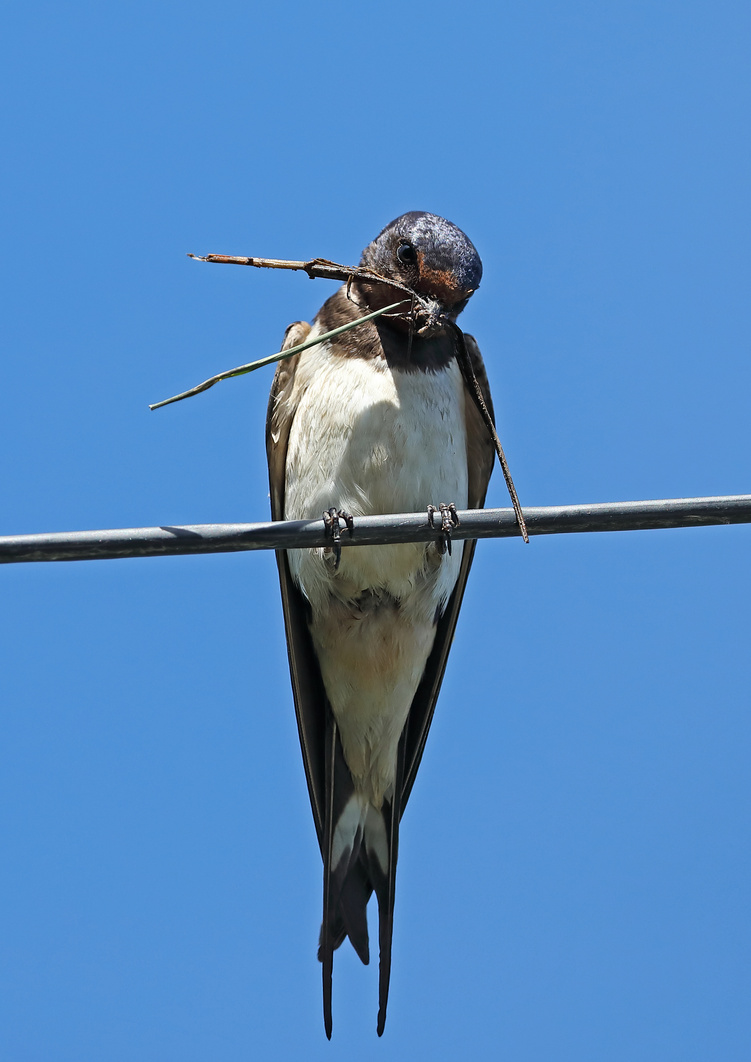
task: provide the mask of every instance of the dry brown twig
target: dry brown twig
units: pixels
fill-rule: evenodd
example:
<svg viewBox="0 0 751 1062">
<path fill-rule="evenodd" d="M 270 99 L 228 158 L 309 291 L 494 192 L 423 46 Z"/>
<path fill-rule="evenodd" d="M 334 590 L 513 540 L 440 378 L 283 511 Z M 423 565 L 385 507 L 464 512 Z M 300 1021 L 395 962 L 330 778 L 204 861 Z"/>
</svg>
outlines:
<svg viewBox="0 0 751 1062">
<path fill-rule="evenodd" d="M 213 254 L 201 256 L 188 253 L 188 257 L 198 261 L 219 264 L 227 264 L 305 272 L 312 279 L 320 278 L 346 282 L 349 287 L 356 280 L 386 285 L 405 294 L 406 298 L 365 315 L 340 327 L 267 357 L 215 375 L 187 391 L 153 404 L 149 408 L 153 410 L 203 392 L 222 380 L 250 373 L 256 369 L 294 355 L 382 315 L 398 311 L 408 300 L 413 311 L 416 294 L 404 285 L 362 266 L 352 267 L 319 258 L 306 261 L 284 260 L 244 256 L 233 256 Z M 529 538 L 522 510 L 504 453 L 480 386 L 472 368 L 460 329 L 455 324 L 452 329 L 457 345 L 457 360 L 470 393 L 482 416 L 497 453 L 522 537 L 527 544 Z M 402 310 L 400 315 L 409 316 Z"/>
</svg>

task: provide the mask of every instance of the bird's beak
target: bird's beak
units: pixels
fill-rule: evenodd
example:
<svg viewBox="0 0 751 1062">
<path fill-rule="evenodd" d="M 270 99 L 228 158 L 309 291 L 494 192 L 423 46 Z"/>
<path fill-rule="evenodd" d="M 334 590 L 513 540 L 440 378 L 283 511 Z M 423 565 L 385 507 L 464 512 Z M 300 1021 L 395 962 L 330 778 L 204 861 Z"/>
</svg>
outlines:
<svg viewBox="0 0 751 1062">
<path fill-rule="evenodd" d="M 415 311 L 416 333 L 421 336 L 428 337 L 443 329 L 445 323 L 451 316 L 437 299 L 419 295 Z"/>
</svg>

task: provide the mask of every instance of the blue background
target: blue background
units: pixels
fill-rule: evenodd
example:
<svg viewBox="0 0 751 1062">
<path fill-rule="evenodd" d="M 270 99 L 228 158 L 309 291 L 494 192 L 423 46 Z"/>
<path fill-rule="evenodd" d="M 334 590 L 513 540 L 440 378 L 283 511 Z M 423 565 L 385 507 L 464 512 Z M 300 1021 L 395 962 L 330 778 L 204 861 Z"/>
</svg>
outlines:
<svg viewBox="0 0 751 1062">
<path fill-rule="evenodd" d="M 375 1039 L 377 976 L 346 947 L 336 955 L 333 1044 L 324 1041 L 316 948 L 321 902 L 320 864 L 297 745 L 275 568 L 271 554 L 17 566 L 2 569 L 1 670 L 0 1055 L 11 1062 L 387 1058 L 557 1060 L 745 1060 L 750 1057 L 749 527 L 486 541 L 479 550 L 428 748 L 403 826 L 389 1019 L 383 1041 Z M 311 317 L 334 287 L 301 276 L 196 264 L 185 251 L 356 261 L 362 248 L 390 219 L 411 208 L 444 214 L 471 235 L 485 263 L 484 283 L 462 319 L 484 350 L 503 439 L 523 503 L 533 505 L 749 492 L 750 32 L 747 2 L 506 1 L 499 3 L 241 3 L 5 4 L 2 15 L 3 368 L 0 395 L 2 533 L 265 519 L 269 509 L 262 433 L 271 369 L 154 413 L 146 407 L 223 369 L 276 351 L 288 321 Z M 495 475 L 488 503 L 507 505 L 502 476 Z"/>
</svg>

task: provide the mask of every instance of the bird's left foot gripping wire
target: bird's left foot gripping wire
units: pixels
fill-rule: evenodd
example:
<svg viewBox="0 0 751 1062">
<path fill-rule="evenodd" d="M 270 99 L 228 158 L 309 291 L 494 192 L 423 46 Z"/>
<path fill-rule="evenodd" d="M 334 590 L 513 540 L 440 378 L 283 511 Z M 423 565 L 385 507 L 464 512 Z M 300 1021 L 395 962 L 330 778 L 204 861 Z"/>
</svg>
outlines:
<svg viewBox="0 0 751 1062">
<path fill-rule="evenodd" d="M 428 523 L 431 528 L 434 527 L 434 514 L 439 510 L 441 517 L 441 536 L 439 540 L 439 547 L 442 554 L 447 552 L 451 557 L 451 533 L 454 528 L 458 526 L 460 522 L 458 516 L 456 505 L 453 503 L 449 504 L 441 503 L 436 511 L 435 505 L 427 505 Z"/>
<path fill-rule="evenodd" d="M 343 510 L 338 510 L 333 507 L 323 513 L 323 517 L 326 533 L 332 540 L 332 546 L 334 557 L 334 571 L 338 570 L 341 557 L 341 540 L 342 520 L 351 537 L 354 531 L 354 520 L 351 514 Z"/>
</svg>

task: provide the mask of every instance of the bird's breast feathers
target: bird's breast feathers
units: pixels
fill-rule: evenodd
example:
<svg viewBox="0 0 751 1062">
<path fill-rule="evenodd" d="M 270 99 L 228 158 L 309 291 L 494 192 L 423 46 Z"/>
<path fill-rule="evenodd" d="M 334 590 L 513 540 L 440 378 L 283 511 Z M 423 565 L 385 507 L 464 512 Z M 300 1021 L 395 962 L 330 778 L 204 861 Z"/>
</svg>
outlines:
<svg viewBox="0 0 751 1062">
<path fill-rule="evenodd" d="M 357 523 L 357 516 L 426 510 L 427 504 L 445 502 L 467 507 L 468 485 L 464 386 L 455 360 L 436 371 L 402 371 L 389 366 L 385 358 L 342 357 L 333 345 L 322 344 L 300 356 L 290 400 L 294 413 L 288 443 L 285 479 L 285 518 L 314 519 L 333 506 L 351 513 Z M 311 604 L 310 629 L 326 692 L 339 726 L 345 758 L 358 792 L 378 808 L 393 786 L 398 741 L 434 640 L 437 620 L 458 580 L 463 550 L 457 547 L 450 556 L 433 543 L 344 548 L 338 570 L 331 550 L 289 550 L 290 573 Z"/>
<path fill-rule="evenodd" d="M 333 506 L 358 516 L 421 511 L 430 503 L 453 502 L 461 509 L 467 506 L 468 483 L 464 385 L 455 359 L 437 371 L 406 372 L 391 368 L 384 358 L 366 359 L 340 356 L 335 345 L 326 343 L 303 353 L 297 367 L 290 401 L 295 411 L 289 437 L 285 478 L 285 518 L 314 519 Z M 414 592 L 430 552 L 423 544 L 345 549 L 336 581 L 338 595 L 378 588 L 399 600 Z M 321 594 L 328 597 L 332 588 L 332 569 L 322 551 L 290 551 L 291 572 L 315 608 Z M 445 603 L 458 577 L 462 550 L 436 567 L 430 603 L 432 610 Z"/>
</svg>

